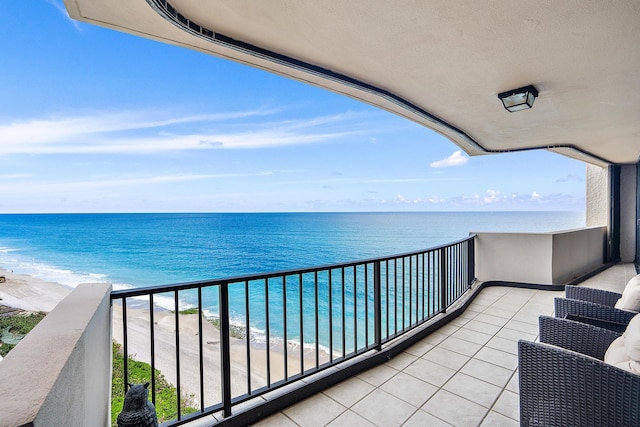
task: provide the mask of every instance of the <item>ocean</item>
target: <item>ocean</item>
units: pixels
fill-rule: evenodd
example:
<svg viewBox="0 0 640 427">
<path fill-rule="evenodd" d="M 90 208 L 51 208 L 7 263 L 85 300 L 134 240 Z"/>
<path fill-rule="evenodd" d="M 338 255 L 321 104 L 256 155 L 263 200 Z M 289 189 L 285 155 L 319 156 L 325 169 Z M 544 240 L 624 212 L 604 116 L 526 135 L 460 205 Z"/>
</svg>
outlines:
<svg viewBox="0 0 640 427">
<path fill-rule="evenodd" d="M 68 214 L 0 214 L 0 268 L 73 287 L 86 282 L 110 282 L 117 289 L 195 281 L 324 265 L 392 255 L 429 248 L 464 238 L 472 231 L 544 232 L 583 227 L 585 223 L 585 212 L 409 212 L 403 213 L 236 213 Z"/>
</svg>

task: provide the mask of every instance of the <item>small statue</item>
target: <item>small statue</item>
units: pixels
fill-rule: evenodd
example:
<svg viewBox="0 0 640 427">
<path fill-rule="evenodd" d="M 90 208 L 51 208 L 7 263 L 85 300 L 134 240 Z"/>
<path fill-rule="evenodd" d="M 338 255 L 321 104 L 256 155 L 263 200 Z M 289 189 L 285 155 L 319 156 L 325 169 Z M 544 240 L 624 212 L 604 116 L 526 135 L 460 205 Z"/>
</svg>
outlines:
<svg viewBox="0 0 640 427">
<path fill-rule="evenodd" d="M 158 423 L 156 411 L 152 402 L 148 400 L 148 391 L 149 383 L 143 384 L 129 384 L 129 389 L 125 395 L 123 409 L 117 418 L 117 423 L 118 427 L 157 427 Z"/>
</svg>

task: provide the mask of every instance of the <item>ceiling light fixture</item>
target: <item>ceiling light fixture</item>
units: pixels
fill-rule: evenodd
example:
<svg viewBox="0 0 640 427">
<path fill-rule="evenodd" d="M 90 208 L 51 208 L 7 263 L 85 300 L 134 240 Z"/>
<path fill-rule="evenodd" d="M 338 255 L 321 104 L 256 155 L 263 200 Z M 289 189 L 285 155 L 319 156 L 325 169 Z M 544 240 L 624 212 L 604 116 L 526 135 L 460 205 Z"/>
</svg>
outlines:
<svg viewBox="0 0 640 427">
<path fill-rule="evenodd" d="M 513 112 L 522 110 L 532 108 L 535 99 L 538 95 L 538 92 L 534 86 L 530 85 L 524 87 L 500 93 L 498 96 L 504 106 L 509 112 Z"/>
</svg>

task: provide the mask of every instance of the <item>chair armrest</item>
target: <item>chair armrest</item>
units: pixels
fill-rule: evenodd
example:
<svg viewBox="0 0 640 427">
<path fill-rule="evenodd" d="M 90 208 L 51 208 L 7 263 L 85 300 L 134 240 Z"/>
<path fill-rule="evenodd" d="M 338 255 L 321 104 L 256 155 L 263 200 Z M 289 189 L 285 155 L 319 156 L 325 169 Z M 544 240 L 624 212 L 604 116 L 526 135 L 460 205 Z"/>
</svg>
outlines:
<svg viewBox="0 0 640 427">
<path fill-rule="evenodd" d="M 602 320 L 627 326 L 629 322 L 637 313 L 632 312 L 590 302 L 565 298 L 555 297 L 554 302 L 555 316 L 561 318 L 571 315 L 582 317 Z"/>
<path fill-rule="evenodd" d="M 606 351 L 611 343 L 622 334 L 587 324 L 569 320 L 546 316 L 539 316 L 539 336 L 540 342 L 560 347 L 598 359 L 603 360 Z"/>
<path fill-rule="evenodd" d="M 621 296 L 621 294 L 614 292 L 604 290 L 572 285 L 567 285 L 565 288 L 565 294 L 566 298 L 591 302 L 607 306 L 613 307 Z"/>
<path fill-rule="evenodd" d="M 640 426 L 640 376 L 604 363 L 594 358 L 547 344 L 529 342 L 521 340 L 518 344 L 519 355 L 520 419 L 520 426 Z"/>
</svg>

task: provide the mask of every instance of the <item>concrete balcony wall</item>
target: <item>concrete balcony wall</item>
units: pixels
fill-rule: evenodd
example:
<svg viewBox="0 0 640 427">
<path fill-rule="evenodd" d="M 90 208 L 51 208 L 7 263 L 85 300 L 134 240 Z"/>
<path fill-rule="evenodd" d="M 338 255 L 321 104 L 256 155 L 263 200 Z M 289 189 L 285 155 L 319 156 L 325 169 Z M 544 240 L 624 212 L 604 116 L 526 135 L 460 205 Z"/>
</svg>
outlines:
<svg viewBox="0 0 640 427">
<path fill-rule="evenodd" d="M 110 425 L 111 329 L 110 284 L 84 284 L 79 286 L 66 298 L 57 305 L 0 363 L 0 426 L 106 426 Z"/>
<path fill-rule="evenodd" d="M 607 227 L 602 226 L 547 233 L 489 233 L 479 232 L 475 241 L 476 261 L 476 277 L 482 281 L 503 281 L 542 284 L 563 284 L 594 270 L 604 263 L 604 252 L 606 241 Z"/>
</svg>

